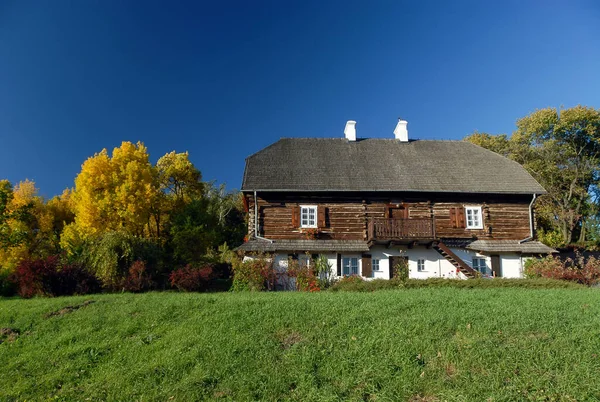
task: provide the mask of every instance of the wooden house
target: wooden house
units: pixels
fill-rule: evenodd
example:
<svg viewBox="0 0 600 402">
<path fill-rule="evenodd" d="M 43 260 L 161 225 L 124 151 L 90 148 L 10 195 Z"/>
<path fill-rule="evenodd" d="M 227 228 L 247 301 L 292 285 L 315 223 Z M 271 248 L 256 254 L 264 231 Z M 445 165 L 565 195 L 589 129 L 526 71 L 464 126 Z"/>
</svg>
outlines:
<svg viewBox="0 0 600 402">
<path fill-rule="evenodd" d="M 239 248 L 248 255 L 255 253 L 271 253 L 277 264 L 284 269 L 289 257 L 302 259 L 317 254 L 327 255 L 336 276 L 359 275 L 368 278 L 389 278 L 394 275 L 392 268 L 403 259 L 408 262 L 410 278 L 446 277 L 472 278 L 478 273 L 490 277 L 523 277 L 523 260 L 533 255 L 552 253 L 554 250 L 535 240 L 533 208 L 536 197 L 546 192 L 521 165 L 498 154 L 464 141 L 408 140 L 407 122 L 400 120 L 391 139 L 356 138 L 355 122 L 348 121 L 343 138 L 284 138 L 247 158 L 243 179 L 242 190 L 249 217 L 248 241 Z"/>
</svg>

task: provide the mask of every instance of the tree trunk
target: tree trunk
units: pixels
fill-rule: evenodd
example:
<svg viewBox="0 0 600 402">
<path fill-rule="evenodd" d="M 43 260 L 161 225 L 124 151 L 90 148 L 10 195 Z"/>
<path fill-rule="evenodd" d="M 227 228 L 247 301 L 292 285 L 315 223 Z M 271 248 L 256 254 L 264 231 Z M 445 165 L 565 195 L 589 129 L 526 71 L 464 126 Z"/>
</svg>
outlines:
<svg viewBox="0 0 600 402">
<path fill-rule="evenodd" d="M 585 243 L 586 239 L 586 228 L 585 221 L 583 218 L 581 221 L 581 228 L 579 236 L 579 241 L 577 242 L 581 244 Z"/>
</svg>

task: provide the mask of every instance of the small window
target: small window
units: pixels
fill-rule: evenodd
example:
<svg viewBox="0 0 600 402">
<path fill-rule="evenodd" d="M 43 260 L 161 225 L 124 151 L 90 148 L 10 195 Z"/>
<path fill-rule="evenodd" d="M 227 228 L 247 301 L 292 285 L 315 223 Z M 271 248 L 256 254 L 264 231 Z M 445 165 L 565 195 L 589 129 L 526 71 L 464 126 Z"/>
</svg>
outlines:
<svg viewBox="0 0 600 402">
<path fill-rule="evenodd" d="M 311 265 L 311 260 L 310 256 L 304 255 L 300 256 L 299 257 L 299 263 L 301 267 L 310 267 Z"/>
<path fill-rule="evenodd" d="M 424 272 L 425 270 L 425 259 L 418 259 L 417 262 L 417 271 L 420 272 Z"/>
<path fill-rule="evenodd" d="M 358 269 L 358 258 L 354 257 L 344 257 L 342 260 L 342 275 L 345 276 L 353 275 L 357 275 L 359 274 Z"/>
<path fill-rule="evenodd" d="M 301 218 L 301 228 L 317 228 L 317 206 L 300 206 L 301 212 L 300 211 Z"/>
<path fill-rule="evenodd" d="M 481 207 L 465 207 L 466 215 L 466 227 L 469 229 L 483 229 L 482 216 L 481 211 Z"/>
<path fill-rule="evenodd" d="M 380 260 L 378 259 L 373 258 L 372 261 L 372 267 L 373 271 L 380 271 L 380 264 L 379 266 Z"/>
<path fill-rule="evenodd" d="M 488 274 L 487 269 L 486 259 L 484 258 L 473 258 L 472 261 L 472 265 L 473 269 L 479 272 L 483 275 L 487 275 Z"/>
</svg>

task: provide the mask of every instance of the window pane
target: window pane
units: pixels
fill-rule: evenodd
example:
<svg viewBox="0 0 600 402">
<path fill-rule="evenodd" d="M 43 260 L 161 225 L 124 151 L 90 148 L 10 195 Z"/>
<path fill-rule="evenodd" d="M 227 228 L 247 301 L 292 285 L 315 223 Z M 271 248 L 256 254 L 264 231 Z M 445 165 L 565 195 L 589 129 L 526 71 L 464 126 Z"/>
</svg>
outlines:
<svg viewBox="0 0 600 402">
<path fill-rule="evenodd" d="M 303 227 L 316 227 L 316 221 L 317 209 L 316 207 L 308 206 L 303 206 L 305 207 L 301 207 L 301 215 L 300 213 L 301 225 Z"/>
</svg>

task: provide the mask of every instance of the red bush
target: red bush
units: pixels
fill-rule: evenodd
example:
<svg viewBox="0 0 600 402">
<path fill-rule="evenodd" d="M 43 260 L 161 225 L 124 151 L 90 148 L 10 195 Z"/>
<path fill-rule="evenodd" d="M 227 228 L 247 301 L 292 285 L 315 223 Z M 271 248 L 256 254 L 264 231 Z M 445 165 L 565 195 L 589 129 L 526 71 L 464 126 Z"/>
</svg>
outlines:
<svg viewBox="0 0 600 402">
<path fill-rule="evenodd" d="M 307 265 L 299 263 L 298 260 L 289 259 L 288 264 L 287 275 L 292 278 L 296 278 L 296 290 L 301 291 L 316 292 L 321 290 L 317 276 L 316 276 L 313 268 Z"/>
<path fill-rule="evenodd" d="M 31 260 L 27 259 L 22 261 L 18 266 L 14 274 L 15 282 L 17 282 L 19 295 L 25 298 L 30 298 L 37 295 L 44 295 L 48 293 L 47 285 L 53 272 L 56 271 L 58 264 L 58 256 L 52 256 L 45 259 Z"/>
<path fill-rule="evenodd" d="M 125 279 L 123 286 L 125 290 L 132 292 L 141 292 L 149 290 L 153 284 L 152 279 L 149 273 L 145 263 L 139 260 L 133 263 L 129 269 L 128 275 Z"/>
<path fill-rule="evenodd" d="M 13 276 L 13 281 L 17 283 L 18 291 L 19 295 L 25 298 L 29 298 L 35 296 L 59 296 L 92 293 L 100 290 L 100 286 L 99 282 L 95 277 L 82 267 L 78 265 L 61 264 L 59 256 L 51 256 L 44 259 L 30 260 L 23 260 L 17 268 Z"/>
<path fill-rule="evenodd" d="M 207 289 L 213 277 L 213 270 L 211 266 L 206 266 L 202 268 L 195 268 L 189 265 L 185 267 L 178 269 L 172 272 L 169 277 L 171 285 L 181 291 L 202 291 Z"/>
<path fill-rule="evenodd" d="M 525 273 L 527 277 L 532 278 L 539 277 L 571 281 L 590 286 L 600 283 L 600 261 L 594 257 L 586 259 L 579 257 L 575 260 L 569 258 L 564 261 L 554 257 L 546 257 L 548 258 L 527 261 L 525 268 Z"/>
</svg>

